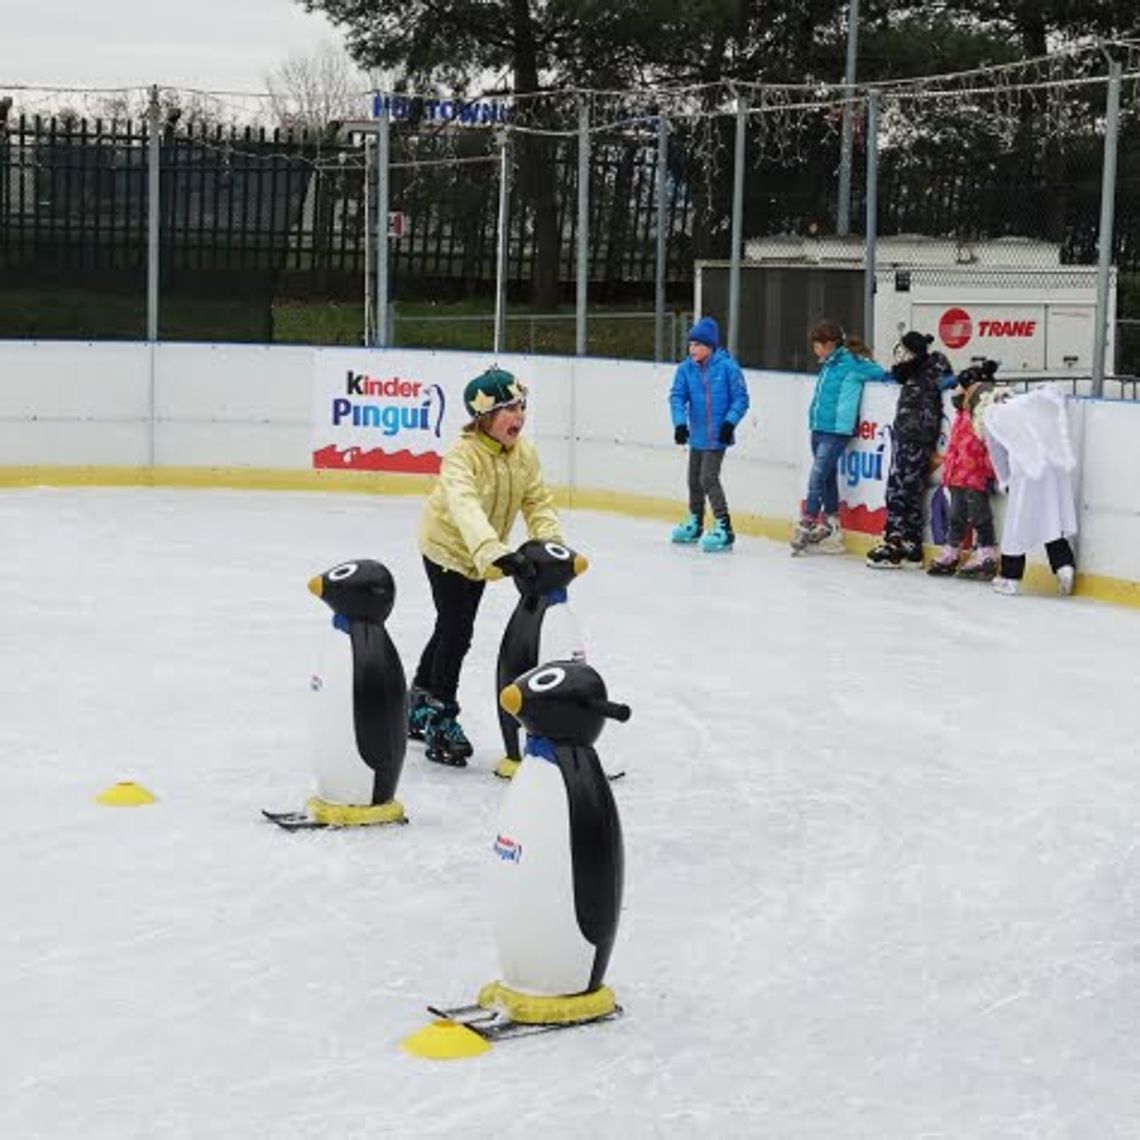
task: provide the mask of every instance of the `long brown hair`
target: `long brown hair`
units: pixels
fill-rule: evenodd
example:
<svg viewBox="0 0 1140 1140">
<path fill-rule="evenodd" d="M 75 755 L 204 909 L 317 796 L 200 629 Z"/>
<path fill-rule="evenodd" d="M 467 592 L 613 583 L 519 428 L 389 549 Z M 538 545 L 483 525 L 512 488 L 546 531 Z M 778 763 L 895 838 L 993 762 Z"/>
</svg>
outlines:
<svg viewBox="0 0 1140 1140">
<path fill-rule="evenodd" d="M 834 321 L 827 319 L 823 319 L 815 323 L 809 330 L 809 342 L 845 344 L 845 334 L 841 325 Z"/>
</svg>

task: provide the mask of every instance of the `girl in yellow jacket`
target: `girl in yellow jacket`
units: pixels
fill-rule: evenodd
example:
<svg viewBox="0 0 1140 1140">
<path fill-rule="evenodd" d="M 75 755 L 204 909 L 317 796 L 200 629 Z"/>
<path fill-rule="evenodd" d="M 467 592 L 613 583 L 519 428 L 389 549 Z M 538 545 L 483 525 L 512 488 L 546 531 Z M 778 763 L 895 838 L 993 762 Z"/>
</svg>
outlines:
<svg viewBox="0 0 1140 1140">
<path fill-rule="evenodd" d="M 471 420 L 443 458 L 439 478 L 426 500 L 418 539 L 436 610 L 435 626 L 421 656 L 409 697 L 409 736 L 424 740 L 429 761 L 464 767 L 473 749 L 458 721 L 457 691 L 462 664 L 471 643 L 474 624 L 486 581 L 506 576 L 532 577 L 536 571 L 529 559 L 508 547 L 507 538 L 521 510 L 530 539 L 560 539 L 560 527 L 551 492 L 545 484 L 535 447 L 520 436 L 526 419 L 526 390 L 512 374 L 494 366 L 466 384 L 463 401 Z"/>
</svg>

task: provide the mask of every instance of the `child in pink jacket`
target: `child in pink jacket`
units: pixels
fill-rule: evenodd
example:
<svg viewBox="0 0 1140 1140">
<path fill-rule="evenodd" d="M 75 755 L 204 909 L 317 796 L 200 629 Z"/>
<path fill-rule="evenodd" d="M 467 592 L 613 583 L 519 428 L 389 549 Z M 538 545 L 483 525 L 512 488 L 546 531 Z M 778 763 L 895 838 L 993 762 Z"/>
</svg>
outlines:
<svg viewBox="0 0 1140 1140">
<path fill-rule="evenodd" d="M 942 483 L 950 492 L 950 516 L 948 541 L 928 569 L 930 575 L 956 575 L 961 578 L 992 580 L 997 573 L 999 562 L 990 497 L 995 475 L 987 447 L 974 421 L 974 411 L 981 396 L 993 388 L 993 377 L 997 368 L 996 362 L 989 360 L 964 370 L 957 376 L 957 387 L 962 390 L 954 394 L 952 401 L 957 410 L 942 463 Z M 960 565 L 961 547 L 968 524 L 973 526 L 975 538 L 975 550 L 965 563 Z"/>
</svg>

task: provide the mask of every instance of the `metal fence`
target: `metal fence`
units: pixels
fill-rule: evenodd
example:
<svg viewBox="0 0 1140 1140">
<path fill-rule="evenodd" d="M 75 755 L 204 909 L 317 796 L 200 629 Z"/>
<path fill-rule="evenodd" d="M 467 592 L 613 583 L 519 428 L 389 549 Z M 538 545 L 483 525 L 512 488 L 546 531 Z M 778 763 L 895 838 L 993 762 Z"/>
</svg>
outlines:
<svg viewBox="0 0 1140 1140">
<path fill-rule="evenodd" d="M 400 328 L 399 343 L 470 342 L 473 328 L 492 322 L 491 344 L 506 348 L 524 326 L 534 351 L 675 356 L 677 312 L 693 306 L 694 265 L 702 259 L 724 258 L 730 282 L 720 316 L 735 347 L 742 322 L 738 272 L 748 250 L 764 239 L 831 237 L 845 215 L 867 270 L 884 236 L 923 233 L 937 255 L 922 273 L 957 264 L 969 243 L 1013 237 L 1004 269 L 1012 288 L 1047 269 L 1048 260 L 1100 270 L 1108 255 L 1117 273 L 1117 315 L 1140 321 L 1140 58 L 1127 46 L 1112 74 L 1100 49 L 958 76 L 854 89 L 710 85 L 699 89 L 515 97 L 502 116 L 430 115 L 412 98 L 399 116 L 380 98 L 379 113 L 305 133 L 179 115 L 179 93 L 154 89 L 142 119 L 74 113 L 20 114 L 20 91 L 0 101 L 0 336 L 310 341 L 315 343 L 380 342 Z M 837 181 L 845 107 L 853 108 L 852 200 L 841 210 Z M 1140 372 L 1140 335 L 1126 323 L 1116 342 L 1117 370 Z M 441 304 L 452 314 L 446 323 L 430 319 Z M 1115 90 L 1119 113 L 1107 113 Z"/>
</svg>

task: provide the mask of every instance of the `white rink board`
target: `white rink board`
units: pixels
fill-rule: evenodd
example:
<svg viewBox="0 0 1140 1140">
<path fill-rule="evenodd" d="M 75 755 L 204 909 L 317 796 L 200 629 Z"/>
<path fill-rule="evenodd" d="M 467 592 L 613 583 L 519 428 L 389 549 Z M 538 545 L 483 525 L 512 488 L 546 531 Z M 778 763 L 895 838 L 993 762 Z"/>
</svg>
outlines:
<svg viewBox="0 0 1140 1140">
<path fill-rule="evenodd" d="M 0 464 L 7 467 L 149 467 L 197 467 L 302 471 L 311 469 L 313 375 L 322 352 L 359 353 L 362 363 L 411 375 L 443 372 L 462 378 L 476 375 L 492 362 L 489 354 L 290 346 L 0 341 Z M 667 398 L 674 364 L 507 355 L 498 359 L 531 389 L 529 431 L 537 442 L 549 482 L 566 488 L 684 502 L 686 452 L 673 443 Z M 1140 407 L 1130 402 L 1081 400 L 1073 405 L 1073 431 L 1078 442 L 1087 410 L 1087 436 L 1081 446 L 1084 463 L 1079 484 L 1080 559 L 1083 570 L 1140 582 L 1140 458 L 1136 446 Z M 806 417 L 812 389 L 811 376 L 747 371 L 752 406 L 723 473 L 733 511 L 773 519 L 793 519 L 803 496 L 810 456 Z M 891 385 L 867 385 L 861 419 L 876 424 L 890 421 L 895 397 Z M 841 483 L 841 492 L 872 509 L 882 506 L 882 478 L 853 489 Z M 873 440 L 855 446 L 873 451 Z"/>
</svg>

